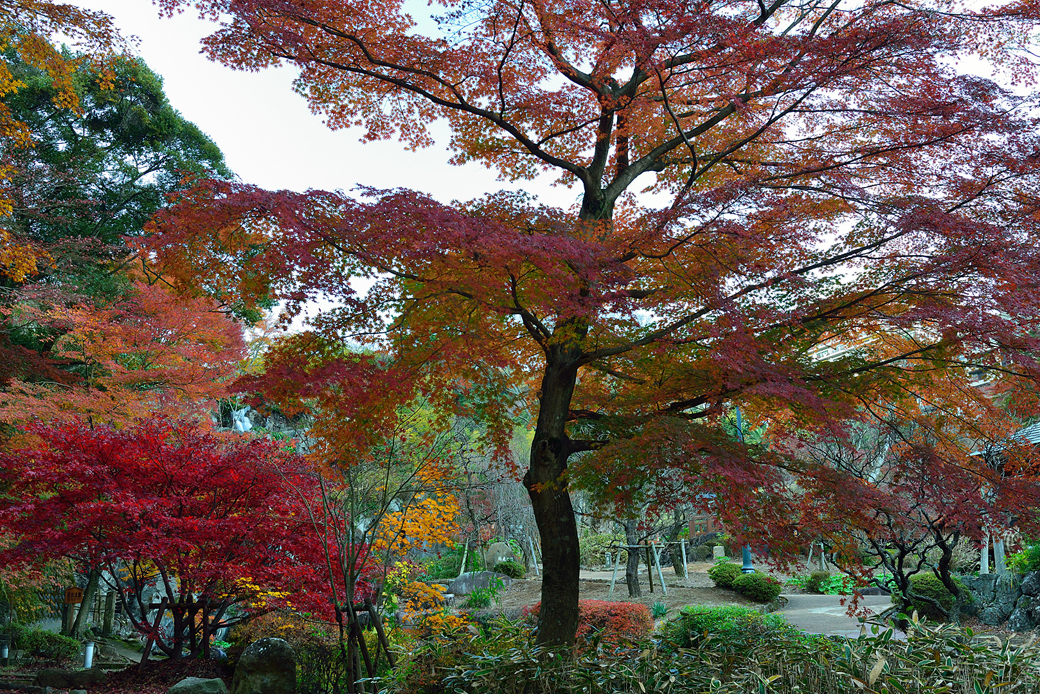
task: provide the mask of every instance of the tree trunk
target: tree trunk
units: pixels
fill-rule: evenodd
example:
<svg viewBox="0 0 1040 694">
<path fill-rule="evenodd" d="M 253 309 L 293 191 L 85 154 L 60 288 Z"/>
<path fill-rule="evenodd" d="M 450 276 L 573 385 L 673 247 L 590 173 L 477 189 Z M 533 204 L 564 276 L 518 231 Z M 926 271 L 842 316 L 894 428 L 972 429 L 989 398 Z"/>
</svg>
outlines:
<svg viewBox="0 0 1040 694">
<path fill-rule="evenodd" d="M 536 640 L 538 644 L 554 647 L 569 647 L 573 645 L 578 624 L 578 602 L 580 561 L 577 525 L 568 488 L 567 461 L 570 451 L 565 428 L 577 372 L 574 362 L 579 352 L 576 348 L 550 347 L 541 387 L 538 418 L 531 449 L 530 467 L 523 480 L 530 497 L 541 540 L 543 569 L 542 597 Z"/>
<path fill-rule="evenodd" d="M 70 630 L 70 636 L 74 638 L 80 638 L 85 627 L 86 619 L 85 615 L 89 614 L 94 597 L 98 587 L 100 576 L 100 571 L 95 568 L 90 570 L 87 585 L 84 591 L 83 600 L 75 620 Z"/>
<path fill-rule="evenodd" d="M 674 570 L 677 577 L 686 578 L 687 573 L 681 550 L 678 544 L 680 534 L 686 525 L 685 513 L 678 509 L 673 510 L 673 522 L 665 536 L 668 543 L 666 546 L 670 554 L 671 561 Z"/>
<path fill-rule="evenodd" d="M 638 549 L 632 549 L 639 544 L 640 538 L 638 532 L 638 521 L 634 520 L 626 520 L 624 524 L 625 529 L 626 543 L 630 547 L 627 549 L 626 580 L 628 591 L 630 597 L 641 597 L 641 588 L 639 584 L 638 569 L 640 559 Z"/>
</svg>

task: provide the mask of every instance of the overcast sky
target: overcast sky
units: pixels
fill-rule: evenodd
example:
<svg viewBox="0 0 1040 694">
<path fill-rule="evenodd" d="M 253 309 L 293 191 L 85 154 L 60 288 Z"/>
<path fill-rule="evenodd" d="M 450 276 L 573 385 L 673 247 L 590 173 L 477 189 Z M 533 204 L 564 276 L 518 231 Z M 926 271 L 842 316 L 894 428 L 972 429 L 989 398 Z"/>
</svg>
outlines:
<svg viewBox="0 0 1040 694">
<path fill-rule="evenodd" d="M 524 186 L 546 203 L 566 207 L 573 205 L 578 191 L 548 186 L 550 180 L 513 185 L 496 180 L 496 175 L 479 165 L 448 166 L 447 128 L 437 128 L 440 146 L 410 153 L 397 141 L 360 144 L 357 130 L 330 131 L 319 117 L 309 112 L 305 100 L 290 90 L 295 70 L 284 68 L 254 73 L 235 71 L 211 62 L 200 54 L 199 40 L 212 31 L 213 25 L 200 20 L 190 11 L 170 19 L 160 18 L 156 9 L 145 0 L 73 0 L 76 4 L 110 13 L 123 34 L 138 37 L 137 51 L 151 69 L 163 77 L 166 92 L 173 106 L 210 136 L 221 148 L 230 167 L 246 182 L 273 189 L 340 189 L 348 191 L 359 184 L 383 188 L 404 187 L 426 192 L 442 202 L 471 199 L 485 192 Z"/>
</svg>

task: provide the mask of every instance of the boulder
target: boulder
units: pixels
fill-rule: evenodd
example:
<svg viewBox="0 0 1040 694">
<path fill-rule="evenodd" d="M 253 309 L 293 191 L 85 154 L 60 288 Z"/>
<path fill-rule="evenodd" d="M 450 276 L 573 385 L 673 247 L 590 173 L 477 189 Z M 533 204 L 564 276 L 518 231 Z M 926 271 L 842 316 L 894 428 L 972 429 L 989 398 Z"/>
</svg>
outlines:
<svg viewBox="0 0 1040 694">
<path fill-rule="evenodd" d="M 977 602 L 983 605 L 987 605 L 993 601 L 995 591 L 997 575 L 993 574 L 984 574 L 976 576 L 968 575 L 959 577 L 962 582 L 974 596 Z"/>
<path fill-rule="evenodd" d="M 1021 608 L 1016 608 L 1011 614 L 1007 621 L 1006 628 L 1010 631 L 1021 632 L 1030 631 L 1034 626 L 1033 620 L 1028 615 L 1025 609 Z"/>
<path fill-rule="evenodd" d="M 992 626 L 996 626 L 1002 624 L 1006 616 L 998 609 L 991 606 L 980 610 L 979 615 L 979 620 L 984 624 Z"/>
<path fill-rule="evenodd" d="M 497 542 L 490 545 L 484 556 L 486 567 L 494 568 L 499 562 L 506 561 L 515 561 L 518 559 L 509 544 L 502 542 Z"/>
<path fill-rule="evenodd" d="M 292 648 L 285 640 L 277 638 L 262 638 L 249 645 L 241 655 L 236 666 L 230 694 L 296 694 L 296 666 L 295 655 Z"/>
<path fill-rule="evenodd" d="M 1020 586 L 1020 588 L 1023 594 L 1030 597 L 1040 597 L 1040 571 L 1030 573 L 1025 576 Z"/>
<path fill-rule="evenodd" d="M 1034 623 L 1040 624 L 1040 597 L 1031 597 L 1029 604 L 1025 606 L 1025 608 L 1027 613 Z"/>
<path fill-rule="evenodd" d="M 490 571 L 484 571 L 480 572 L 470 572 L 464 573 L 452 582 L 449 586 L 447 592 L 456 595 L 470 595 L 474 590 L 490 588 L 491 579 L 496 578 L 501 580 L 502 587 L 508 586 L 513 581 L 510 577 Z"/>
<path fill-rule="evenodd" d="M 180 681 L 174 685 L 168 690 L 168 694 L 227 694 L 228 690 L 222 679 L 216 678 L 209 679 L 193 677 L 189 677 Z"/>
<path fill-rule="evenodd" d="M 89 688 L 104 683 L 107 678 L 106 672 L 96 668 L 72 671 L 56 668 L 48 668 L 38 671 L 35 680 L 35 685 L 42 687 L 52 687 L 58 689 Z"/>
</svg>

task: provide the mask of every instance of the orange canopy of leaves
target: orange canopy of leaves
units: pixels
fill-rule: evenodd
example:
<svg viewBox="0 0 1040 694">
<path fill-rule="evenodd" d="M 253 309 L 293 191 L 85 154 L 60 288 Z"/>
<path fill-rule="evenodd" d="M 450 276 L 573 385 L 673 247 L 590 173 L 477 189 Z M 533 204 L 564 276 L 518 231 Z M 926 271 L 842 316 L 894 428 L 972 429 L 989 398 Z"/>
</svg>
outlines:
<svg viewBox="0 0 1040 694">
<path fill-rule="evenodd" d="M 240 328 L 207 299 L 180 298 L 159 284 L 151 285 L 138 282 L 127 299 L 107 308 L 88 305 L 49 308 L 38 313 L 29 307 L 15 319 L 62 327 L 65 331 L 51 349 L 50 358 L 64 362 L 77 379 L 62 384 L 13 380 L 0 395 L 0 421 L 15 423 L 38 419 L 48 421 L 90 416 L 97 423 L 125 423 L 158 410 L 181 414 L 204 412 L 214 398 L 222 397 L 245 350 Z"/>
</svg>

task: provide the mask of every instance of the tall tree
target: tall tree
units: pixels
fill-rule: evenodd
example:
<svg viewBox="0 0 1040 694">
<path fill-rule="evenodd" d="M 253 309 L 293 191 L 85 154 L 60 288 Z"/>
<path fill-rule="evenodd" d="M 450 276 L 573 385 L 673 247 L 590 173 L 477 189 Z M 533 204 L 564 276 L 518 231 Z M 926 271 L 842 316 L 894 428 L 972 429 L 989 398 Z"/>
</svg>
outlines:
<svg viewBox="0 0 1040 694">
<path fill-rule="evenodd" d="M 772 417 L 772 430 L 828 428 L 873 391 L 903 392 L 907 363 L 954 371 L 985 366 L 1036 382 L 1040 254 L 1037 248 L 1038 144 L 1028 40 L 1040 18 L 1037 0 L 1017 0 L 980 8 L 950 1 L 742 0 L 502 0 L 434 6 L 434 23 L 418 23 L 403 2 L 203 0 L 191 3 L 223 24 L 204 44 L 212 58 L 249 71 L 287 61 L 300 70 L 296 88 L 333 127 L 363 126 L 369 139 L 400 137 L 409 147 L 431 144 L 427 125 L 444 118 L 452 129 L 452 162 L 480 161 L 512 180 L 550 171 L 578 190 L 579 202 L 571 211 L 540 208 L 521 195 L 496 195 L 452 209 L 414 193 L 368 191 L 367 201 L 319 191 L 296 194 L 217 182 L 198 188 L 159 221 L 162 235 L 152 246 L 173 272 L 205 289 L 237 287 L 258 296 L 271 287 L 297 306 L 312 296 L 333 296 L 339 304 L 312 321 L 324 338 L 378 340 L 391 352 L 395 374 L 428 363 L 489 391 L 509 379 L 527 381 L 537 414 L 526 481 L 542 540 L 545 567 L 538 639 L 547 644 L 571 644 L 578 618 L 578 539 L 567 483 L 571 456 L 611 446 L 617 480 L 667 471 L 683 494 L 716 493 L 728 499 L 739 528 L 770 528 L 773 548 L 783 548 L 797 522 L 812 523 L 812 506 L 843 490 L 840 475 L 719 436 L 717 419 L 731 402 Z M 874 335 L 904 337 L 828 360 L 818 358 L 830 339 L 854 344 Z M 674 444 L 675 453 L 653 462 L 640 455 L 645 446 Z M 998 77 L 992 80 L 962 72 L 981 57 Z M 357 275 L 373 278 L 374 287 L 359 296 L 350 281 Z M 169 11 L 186 2 L 162 0 Z"/>
</svg>

